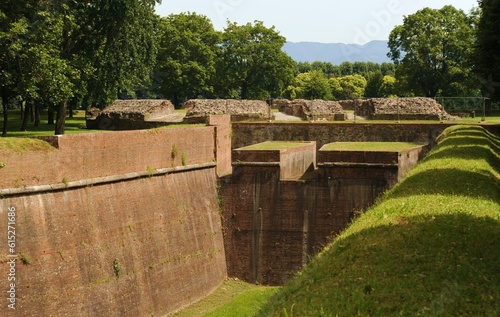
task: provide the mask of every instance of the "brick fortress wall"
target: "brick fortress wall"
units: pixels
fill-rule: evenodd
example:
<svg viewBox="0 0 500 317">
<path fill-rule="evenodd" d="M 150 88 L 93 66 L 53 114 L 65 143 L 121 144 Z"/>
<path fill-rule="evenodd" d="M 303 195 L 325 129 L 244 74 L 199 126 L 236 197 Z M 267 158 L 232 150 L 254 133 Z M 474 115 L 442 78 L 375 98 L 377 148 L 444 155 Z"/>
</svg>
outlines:
<svg viewBox="0 0 500 317">
<path fill-rule="evenodd" d="M 318 123 L 233 123 L 232 128 L 233 132 L 232 147 L 237 148 L 271 140 L 276 141 L 316 141 L 318 150 L 324 145 L 333 142 L 421 142 L 428 143 L 431 147 L 435 145 L 436 139 L 450 124 L 395 124 L 349 123 L 338 124 L 326 123 Z"/>
<path fill-rule="evenodd" d="M 221 180 L 221 191 L 224 198 L 223 218 L 224 238 L 229 275 L 237 277 L 249 282 L 271 285 L 281 285 L 296 273 L 336 235 L 346 228 L 356 214 L 371 206 L 377 197 L 398 182 L 423 156 L 428 148 L 422 147 L 396 152 L 321 152 L 316 158 L 316 141 L 313 147 L 299 146 L 291 150 L 289 155 L 280 155 L 275 151 L 269 149 L 267 140 L 260 146 L 249 146 L 233 150 L 233 175 Z M 234 138 L 255 140 L 261 134 L 279 131 L 281 127 L 269 126 L 260 126 L 251 133 L 247 129 L 247 124 L 233 124 L 233 131 L 238 131 Z M 277 132 L 272 136 L 280 141 L 287 138 Z M 301 142 L 308 138 L 308 132 L 298 129 L 303 133 Z M 296 166 L 293 173 L 288 173 L 285 167 Z M 316 129 L 310 125 L 293 125 L 296 127 Z M 317 164 L 319 168 L 312 173 L 309 167 Z M 318 128 L 327 128 L 336 129 L 336 126 L 329 125 Z M 287 142 L 275 142 L 281 144 L 286 146 Z M 295 177 L 284 177 L 287 173 Z M 244 137 L 238 134 L 244 130 Z M 324 138 L 319 140 L 328 143 Z"/>
<path fill-rule="evenodd" d="M 6 166 L 0 170 L 0 187 L 2 194 L 0 201 L 0 231 L 6 233 L 8 208 L 16 208 L 15 226 L 16 232 L 15 249 L 12 254 L 17 256 L 15 270 L 16 316 L 161 316 L 200 299 L 219 286 L 227 275 L 221 224 L 217 201 L 214 127 L 185 128 L 72 135 L 50 138 L 59 148 L 45 151 L 2 151 L 2 160 Z M 0 248 L 1 255 L 0 275 L 5 282 L 9 272 L 9 251 L 6 240 Z M 6 315 L 10 312 L 5 295 L 0 307 L 0 315 Z M 10 286 L 6 282 L 0 286 L 6 295 Z"/>
</svg>

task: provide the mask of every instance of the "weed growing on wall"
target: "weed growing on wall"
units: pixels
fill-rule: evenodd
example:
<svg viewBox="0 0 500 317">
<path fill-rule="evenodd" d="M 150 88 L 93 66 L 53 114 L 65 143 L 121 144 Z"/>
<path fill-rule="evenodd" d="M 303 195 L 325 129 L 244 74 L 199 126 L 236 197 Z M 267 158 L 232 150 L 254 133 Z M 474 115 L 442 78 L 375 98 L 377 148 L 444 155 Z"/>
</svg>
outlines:
<svg viewBox="0 0 500 317">
<path fill-rule="evenodd" d="M 65 185 L 67 188 L 69 185 L 69 181 L 67 177 L 65 176 L 64 176 L 62 181 Z"/>
<path fill-rule="evenodd" d="M 5 167 L 6 165 L 6 163 L 4 162 L 0 162 L 0 169 Z"/>
<path fill-rule="evenodd" d="M 31 260 L 29 256 L 28 255 L 21 252 L 19 254 L 19 258 L 23 264 L 27 265 L 31 264 Z"/>
<path fill-rule="evenodd" d="M 184 151 L 182 154 L 182 166 L 186 166 L 187 164 L 187 155 Z"/>
<path fill-rule="evenodd" d="M 115 258 L 114 262 L 113 263 L 113 267 L 115 275 L 118 279 L 122 274 L 122 266 L 118 258 Z"/>
<path fill-rule="evenodd" d="M 176 156 L 177 158 L 178 153 L 178 149 L 176 145 L 174 144 L 172 145 L 171 154 L 171 159 L 174 160 L 175 160 Z"/>
<path fill-rule="evenodd" d="M 64 251 L 62 250 L 58 250 L 57 252 L 63 261 L 64 261 L 64 255 L 63 257 Z"/>
<path fill-rule="evenodd" d="M 154 173 L 155 169 L 149 166 L 147 168 L 147 172 L 150 177 L 152 177 Z"/>
</svg>

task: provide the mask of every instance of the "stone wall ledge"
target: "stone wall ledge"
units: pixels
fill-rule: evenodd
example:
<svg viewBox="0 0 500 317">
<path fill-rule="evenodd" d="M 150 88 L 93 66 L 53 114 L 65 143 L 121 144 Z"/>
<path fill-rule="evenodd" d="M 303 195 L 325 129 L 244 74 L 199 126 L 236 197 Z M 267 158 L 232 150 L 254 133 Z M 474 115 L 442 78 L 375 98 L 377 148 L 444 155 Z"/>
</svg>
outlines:
<svg viewBox="0 0 500 317">
<path fill-rule="evenodd" d="M 172 173 L 176 173 L 209 168 L 216 168 L 216 162 L 208 162 L 201 164 L 196 164 L 166 168 L 154 169 L 144 171 L 128 173 L 119 175 L 114 175 L 89 179 L 41 185 L 28 186 L 13 188 L 0 189 L 0 198 L 4 197 L 13 196 L 36 194 L 44 193 L 54 191 L 60 191 L 64 190 L 75 189 L 92 186 L 119 182 L 142 178 L 160 176 Z"/>
<path fill-rule="evenodd" d="M 367 163 L 345 162 L 324 162 L 322 163 L 317 163 L 318 167 L 322 168 L 335 167 L 355 167 L 364 168 L 368 167 L 373 168 L 398 168 L 398 163 L 391 164 L 377 163 Z"/>
<path fill-rule="evenodd" d="M 281 163 L 279 162 L 252 162 L 239 161 L 231 163 L 234 166 L 252 166 L 271 167 L 280 167 Z"/>
</svg>

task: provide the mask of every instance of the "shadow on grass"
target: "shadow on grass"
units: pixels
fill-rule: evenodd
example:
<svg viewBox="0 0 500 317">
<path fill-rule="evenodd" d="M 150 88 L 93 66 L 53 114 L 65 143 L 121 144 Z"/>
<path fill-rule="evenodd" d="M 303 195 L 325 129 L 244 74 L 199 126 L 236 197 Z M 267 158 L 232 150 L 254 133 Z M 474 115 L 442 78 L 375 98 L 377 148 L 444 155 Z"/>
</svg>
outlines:
<svg viewBox="0 0 500 317">
<path fill-rule="evenodd" d="M 426 194 L 437 194 L 466 196 L 492 200 L 500 202 L 500 180 L 497 175 L 500 171 L 500 149 L 497 144 L 499 139 L 495 137 L 483 129 L 474 127 L 461 130 L 455 130 L 448 134 L 447 138 L 441 141 L 424 160 L 421 165 L 417 167 L 388 194 L 388 198 L 412 196 Z M 481 163 L 486 160 L 487 164 Z"/>
<path fill-rule="evenodd" d="M 285 315 L 304 316 L 497 316 L 500 311 L 500 247 L 500 219 L 498 209 L 500 198 L 498 139 L 481 128 L 457 127 L 445 132 L 446 136 L 414 171 L 383 198 L 379 207 L 393 198 L 404 197 L 422 199 L 430 199 L 419 195 L 440 194 L 452 198 L 456 204 L 467 208 L 454 208 L 452 213 L 442 214 L 443 207 L 437 208 L 427 201 L 419 207 L 415 214 L 401 217 L 386 210 L 392 224 L 384 218 L 373 222 L 367 212 L 366 218 L 362 216 L 349 228 L 317 257 L 261 310 L 260 316 L 281 316 Z M 482 207 L 481 214 L 490 216 L 473 216 L 474 207 L 463 196 L 495 201 Z"/>
<path fill-rule="evenodd" d="M 316 259 L 263 309 L 260 316 L 279 316 L 276 312 L 285 309 L 290 312 L 293 304 L 293 316 L 389 316 L 397 315 L 420 316 L 492 316 L 499 311 L 500 275 L 498 268 L 500 261 L 500 221 L 489 217 L 480 218 L 463 214 L 407 217 L 399 225 L 384 225 L 363 230 L 335 241 L 320 258 Z"/>
<path fill-rule="evenodd" d="M 440 148 L 444 149 L 434 154 L 437 155 L 444 150 L 453 149 L 453 156 L 457 151 L 459 155 L 461 151 L 462 152 L 470 153 L 466 150 L 472 147 L 489 151 L 488 155 L 492 155 L 500 158 L 500 147 L 496 144 L 495 139 L 490 139 L 485 137 L 473 136 L 465 137 L 467 136 L 460 137 L 456 136 L 452 136 L 443 141 L 439 142 Z M 470 159 L 474 159 L 479 155 L 471 155 Z M 468 156 L 463 158 L 469 158 Z M 451 156 L 449 153 L 448 151 L 448 155 Z"/>
<path fill-rule="evenodd" d="M 456 195 L 476 198 L 487 199 L 500 202 L 500 183 L 496 177 L 489 170 L 473 171 L 466 171 L 458 169 L 450 168 L 448 169 L 435 169 L 423 171 L 406 178 L 388 194 L 387 199 L 394 198 L 433 194 L 448 195 Z"/>
</svg>

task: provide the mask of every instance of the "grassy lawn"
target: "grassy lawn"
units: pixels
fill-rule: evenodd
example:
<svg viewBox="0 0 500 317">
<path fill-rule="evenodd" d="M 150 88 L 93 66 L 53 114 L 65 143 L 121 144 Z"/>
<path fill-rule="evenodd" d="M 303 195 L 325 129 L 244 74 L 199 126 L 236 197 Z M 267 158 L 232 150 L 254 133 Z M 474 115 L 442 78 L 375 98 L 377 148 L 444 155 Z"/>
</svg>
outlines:
<svg viewBox="0 0 500 317">
<path fill-rule="evenodd" d="M 17 152 L 21 152 L 30 150 L 31 151 L 44 151 L 56 149 L 48 143 L 44 141 L 36 139 L 30 138 L 0 138 L 0 151 L 5 150 L 9 150 Z"/>
<path fill-rule="evenodd" d="M 261 143 L 252 145 L 242 148 L 245 150 L 284 150 L 297 147 L 304 146 L 309 144 L 309 142 L 305 142 L 283 141 L 268 141 Z"/>
<path fill-rule="evenodd" d="M 442 140 L 420 164 L 408 174 L 406 178 L 386 194 L 377 205 L 362 215 L 287 285 L 274 296 L 261 311 L 259 316 L 499 316 L 500 309 L 500 139 L 479 127 L 456 126 L 447 129 Z"/>
<path fill-rule="evenodd" d="M 265 287 L 247 283 L 234 279 L 227 279 L 215 292 L 202 300 L 172 315 L 167 315 L 170 317 L 195 317 L 199 316 L 210 317 L 247 317 L 254 316 L 266 301 L 270 297 L 277 291 L 278 287 Z"/>
<path fill-rule="evenodd" d="M 18 110 L 9 112 L 8 127 L 8 137 L 19 137 L 42 136 L 54 135 L 55 126 L 47 124 L 46 113 L 42 114 L 41 118 L 41 122 L 38 127 L 34 127 L 33 123 L 29 122 L 26 131 L 21 131 L 20 129 L 22 122 L 20 112 L 21 111 Z M 90 130 L 86 129 L 85 111 L 79 109 L 72 119 L 67 116 L 65 123 L 65 134 L 98 132 L 103 132 L 103 130 Z M 3 127 L 3 114 L 0 118 L 0 126 Z"/>
<path fill-rule="evenodd" d="M 388 152 L 397 152 L 413 148 L 424 145 L 425 144 L 420 143 L 404 142 L 335 142 L 323 146 L 322 150 L 329 151 L 370 151 L 375 152 L 379 151 Z"/>
</svg>

